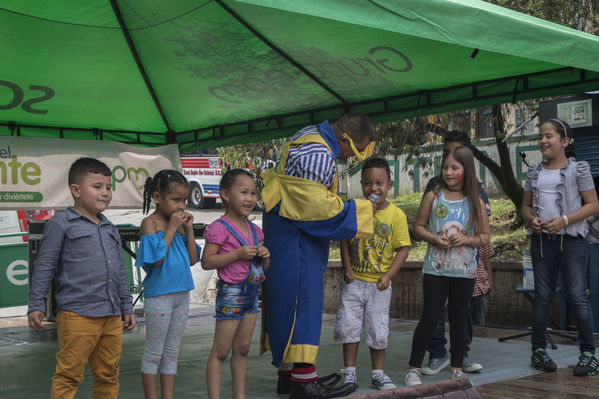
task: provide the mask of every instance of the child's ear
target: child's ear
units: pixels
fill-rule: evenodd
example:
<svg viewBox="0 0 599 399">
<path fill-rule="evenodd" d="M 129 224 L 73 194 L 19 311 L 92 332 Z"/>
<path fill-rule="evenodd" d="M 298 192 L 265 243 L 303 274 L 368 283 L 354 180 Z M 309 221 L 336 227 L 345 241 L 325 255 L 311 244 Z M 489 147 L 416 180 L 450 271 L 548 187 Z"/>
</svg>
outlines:
<svg viewBox="0 0 599 399">
<path fill-rule="evenodd" d="M 69 186 L 69 189 L 72 195 L 77 198 L 80 197 L 80 192 L 79 185 L 74 183 Z"/>
<path fill-rule="evenodd" d="M 158 205 L 160 201 L 160 194 L 156 191 L 155 190 L 152 194 L 152 199 L 156 205 Z"/>
<path fill-rule="evenodd" d="M 223 201 L 223 202 L 227 203 L 229 201 L 228 194 L 228 190 L 226 189 L 221 189 L 219 193 Z"/>
<path fill-rule="evenodd" d="M 388 189 L 391 189 L 393 186 L 393 180 L 389 180 L 388 183 Z"/>
</svg>

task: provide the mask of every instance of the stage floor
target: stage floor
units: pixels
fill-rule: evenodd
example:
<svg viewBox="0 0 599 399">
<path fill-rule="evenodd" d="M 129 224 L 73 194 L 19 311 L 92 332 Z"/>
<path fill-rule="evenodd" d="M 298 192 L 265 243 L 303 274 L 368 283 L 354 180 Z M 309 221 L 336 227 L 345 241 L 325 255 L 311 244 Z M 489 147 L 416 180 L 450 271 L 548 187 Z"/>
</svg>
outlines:
<svg viewBox="0 0 599 399">
<path fill-rule="evenodd" d="M 555 373 L 541 373 L 530 367 L 530 337 L 500 342 L 496 338 L 513 334 L 515 330 L 476 327 L 469 357 L 485 366 L 480 373 L 467 374 L 482 398 L 599 398 L 599 376 L 581 378 L 572 376 L 571 368 L 578 360 L 578 348 L 575 341 L 564 338 L 557 338 L 558 350 L 547 350 L 560 369 Z M 55 365 L 57 346 L 55 328 L 50 323 L 41 334 L 26 327 L 26 318 L 0 319 L 0 397 L 4 399 L 27 399 L 47 398 Z M 207 397 L 205 382 L 205 366 L 212 344 L 214 320 L 212 305 L 194 305 L 190 310 L 190 317 L 180 351 L 176 390 L 176 398 Z M 139 318 L 135 331 L 123 335 L 123 351 L 120 366 L 120 398 L 143 398 L 141 387 L 139 369 L 145 338 L 143 318 Z M 287 397 L 275 393 L 276 374 L 268 352 L 262 356 L 258 354 L 260 324 L 256 328 L 248 361 L 247 394 L 248 399 Z M 411 347 L 412 333 L 417 323 L 411 321 L 392 320 L 387 352 L 386 371 L 398 387 L 402 386 Z M 332 343 L 335 315 L 325 315 L 317 364 L 320 375 L 326 375 L 343 367 L 341 345 Z M 362 344 L 358 354 L 358 380 L 360 387 L 355 394 L 375 392 L 369 387 L 370 375 L 370 361 L 368 347 Z M 80 386 L 77 398 L 91 398 L 92 379 L 88 370 L 84 381 Z M 230 371 L 227 363 L 223 377 L 222 398 L 231 397 Z M 435 376 L 422 376 L 425 384 L 450 377 L 447 369 Z"/>
</svg>

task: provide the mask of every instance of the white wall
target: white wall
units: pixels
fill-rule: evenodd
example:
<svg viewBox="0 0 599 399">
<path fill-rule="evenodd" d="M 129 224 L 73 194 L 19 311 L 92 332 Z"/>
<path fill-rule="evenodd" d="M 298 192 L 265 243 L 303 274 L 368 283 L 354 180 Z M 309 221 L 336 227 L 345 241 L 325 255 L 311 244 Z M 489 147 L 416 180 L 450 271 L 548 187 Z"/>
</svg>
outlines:
<svg viewBox="0 0 599 399">
<path fill-rule="evenodd" d="M 397 162 L 391 157 L 386 158 L 390 165 L 393 181 L 394 179 L 393 190 L 388 193 L 390 197 L 397 196 L 417 191 L 422 192 L 430 178 L 439 173 L 439 169 L 429 168 L 425 170 L 413 165 L 406 165 L 406 155 L 401 155 Z M 536 136 L 527 136 L 525 140 L 516 140 L 508 144 L 513 170 L 518 180 L 524 185 L 527 168 L 523 163 L 519 152 L 526 153 L 526 160 L 530 165 L 540 162 L 542 158 L 537 146 Z M 360 183 L 360 167 L 347 171 L 339 164 L 340 180 L 340 192 L 351 198 L 362 198 Z M 503 192 L 490 171 L 475 159 L 476 174 L 484 181 L 490 196 L 502 196 Z M 494 140 L 490 139 L 472 143 L 480 150 L 486 153 L 495 161 L 500 162 Z M 433 157 L 439 164 L 442 154 L 440 145 L 438 151 L 424 155 L 429 158 Z M 410 177 L 410 171 L 414 172 L 414 177 Z"/>
</svg>

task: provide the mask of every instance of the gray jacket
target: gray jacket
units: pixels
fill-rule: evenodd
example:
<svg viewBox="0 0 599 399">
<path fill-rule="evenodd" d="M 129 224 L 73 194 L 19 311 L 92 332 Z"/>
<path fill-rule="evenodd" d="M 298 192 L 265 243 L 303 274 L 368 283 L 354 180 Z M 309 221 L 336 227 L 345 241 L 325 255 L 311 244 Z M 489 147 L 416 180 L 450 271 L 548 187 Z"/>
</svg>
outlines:
<svg viewBox="0 0 599 399">
<path fill-rule="evenodd" d="M 589 165 L 586 161 L 576 161 L 573 157 L 568 159 L 565 166 L 560 169 L 561 180 L 557 187 L 558 194 L 557 205 L 562 214 L 569 214 L 579 209 L 582 205 L 582 199 L 580 192 L 586 191 L 595 189 Z M 532 207 L 533 215 L 537 217 L 540 213 L 539 194 L 537 187 L 538 176 L 544 164 L 542 163 L 529 167 L 527 175 L 524 191 L 533 193 L 532 200 Z M 582 220 L 575 223 L 571 223 L 565 227 L 565 233 L 572 236 L 581 235 L 583 238 L 587 236 L 588 228 L 586 221 Z M 529 228 L 528 235 L 532 234 L 532 229 Z"/>
</svg>

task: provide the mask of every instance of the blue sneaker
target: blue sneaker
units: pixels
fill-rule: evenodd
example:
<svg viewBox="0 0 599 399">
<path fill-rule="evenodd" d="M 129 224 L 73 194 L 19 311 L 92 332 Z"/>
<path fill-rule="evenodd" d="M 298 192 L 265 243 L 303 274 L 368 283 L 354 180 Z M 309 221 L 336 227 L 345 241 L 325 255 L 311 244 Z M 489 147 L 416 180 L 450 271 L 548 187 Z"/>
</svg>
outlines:
<svg viewBox="0 0 599 399">
<path fill-rule="evenodd" d="M 425 375 L 436 375 L 442 370 L 450 365 L 450 359 L 446 356 L 442 358 L 435 358 L 429 359 L 429 362 L 427 366 L 420 369 L 420 372 Z"/>
<path fill-rule="evenodd" d="M 386 390 L 395 389 L 396 385 L 392 383 L 391 379 L 383 372 L 372 373 L 371 387 L 380 390 Z"/>
<path fill-rule="evenodd" d="M 464 355 L 463 361 L 462 370 L 467 373 L 471 373 L 478 372 L 483 369 L 483 368 L 482 364 L 474 362 L 466 355 L 465 357 Z"/>
</svg>

